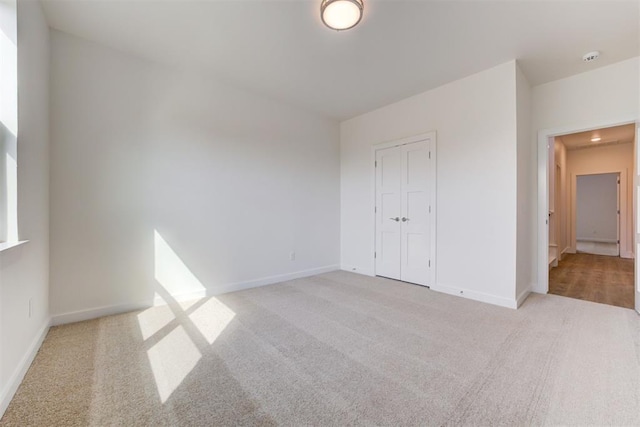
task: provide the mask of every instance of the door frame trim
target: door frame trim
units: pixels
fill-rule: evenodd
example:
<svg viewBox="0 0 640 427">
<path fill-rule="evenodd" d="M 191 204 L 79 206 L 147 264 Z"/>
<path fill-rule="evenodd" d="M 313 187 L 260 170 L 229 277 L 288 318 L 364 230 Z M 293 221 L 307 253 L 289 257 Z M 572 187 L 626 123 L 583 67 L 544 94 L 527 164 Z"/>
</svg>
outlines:
<svg viewBox="0 0 640 427">
<path fill-rule="evenodd" d="M 575 125 L 571 125 L 548 129 L 542 129 L 537 132 L 537 249 L 537 278 L 532 291 L 538 293 L 547 294 L 549 289 L 548 272 L 548 249 L 549 241 L 547 220 L 548 216 L 549 196 L 547 187 L 548 183 L 548 144 L 550 139 L 558 136 L 616 126 L 634 124 L 638 127 L 640 126 L 640 118 L 635 115 L 629 115 L 607 120 L 597 121 Z M 640 210 L 634 208 L 634 224 L 639 214 Z M 636 137 L 635 151 L 637 155 L 639 142 Z M 636 289 L 640 284 L 640 279 L 636 274 Z M 634 186 L 634 194 L 636 190 Z"/>
<path fill-rule="evenodd" d="M 375 212 L 376 204 L 376 170 L 375 166 L 376 158 L 376 151 L 428 140 L 430 143 L 430 169 L 429 173 L 430 189 L 430 198 L 429 202 L 432 207 L 432 211 L 429 219 L 430 227 L 430 246 L 431 262 L 429 280 L 429 287 L 433 287 L 437 284 L 436 280 L 437 276 L 436 272 L 437 268 L 436 238 L 437 204 L 436 192 L 437 188 L 437 135 L 435 130 L 425 133 L 403 138 L 379 143 L 372 145 L 371 149 L 370 174 L 372 181 L 372 192 L 370 206 Z M 374 213 L 373 232 L 373 246 L 371 252 L 371 259 L 373 259 L 373 276 L 376 276 L 376 262 L 375 258 L 376 244 L 376 228 L 375 215 Z"/>
</svg>

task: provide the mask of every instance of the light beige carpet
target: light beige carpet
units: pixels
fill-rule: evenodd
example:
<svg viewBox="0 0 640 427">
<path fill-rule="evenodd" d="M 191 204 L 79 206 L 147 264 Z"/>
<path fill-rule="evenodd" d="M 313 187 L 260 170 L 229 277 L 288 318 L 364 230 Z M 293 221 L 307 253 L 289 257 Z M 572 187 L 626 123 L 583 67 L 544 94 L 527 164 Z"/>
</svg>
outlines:
<svg viewBox="0 0 640 427">
<path fill-rule="evenodd" d="M 422 287 L 343 272 L 336 272 L 202 300 L 162 307 L 52 328 L 26 377 L 0 424 L 4 426 L 105 425 L 518 425 L 640 425 L 640 317 L 631 310 L 555 296 L 532 295 L 519 311 L 511 310 L 437 293 Z"/>
</svg>

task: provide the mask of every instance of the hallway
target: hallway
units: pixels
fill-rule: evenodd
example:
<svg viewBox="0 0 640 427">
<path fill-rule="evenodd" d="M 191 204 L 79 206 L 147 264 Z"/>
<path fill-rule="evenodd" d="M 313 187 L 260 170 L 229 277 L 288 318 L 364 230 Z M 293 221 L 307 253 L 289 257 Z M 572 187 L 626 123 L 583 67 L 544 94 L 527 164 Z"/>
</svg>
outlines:
<svg viewBox="0 0 640 427">
<path fill-rule="evenodd" d="M 569 254 L 554 268 L 549 271 L 549 293 L 557 295 L 627 308 L 634 309 L 634 260 L 615 257 L 580 253 L 575 254 Z"/>
</svg>

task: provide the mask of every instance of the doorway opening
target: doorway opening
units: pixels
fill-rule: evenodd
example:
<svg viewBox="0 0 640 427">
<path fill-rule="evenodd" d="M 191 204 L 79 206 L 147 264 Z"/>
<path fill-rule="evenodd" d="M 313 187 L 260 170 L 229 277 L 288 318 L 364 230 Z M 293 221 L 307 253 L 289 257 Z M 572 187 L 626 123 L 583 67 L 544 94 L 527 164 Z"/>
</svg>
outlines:
<svg viewBox="0 0 640 427">
<path fill-rule="evenodd" d="M 636 305 L 635 255 L 633 223 L 637 213 L 634 201 L 634 194 L 636 171 L 636 123 L 600 128 L 585 131 L 549 136 L 547 151 L 547 203 L 548 269 L 547 283 L 548 293 L 633 309 Z"/>
</svg>

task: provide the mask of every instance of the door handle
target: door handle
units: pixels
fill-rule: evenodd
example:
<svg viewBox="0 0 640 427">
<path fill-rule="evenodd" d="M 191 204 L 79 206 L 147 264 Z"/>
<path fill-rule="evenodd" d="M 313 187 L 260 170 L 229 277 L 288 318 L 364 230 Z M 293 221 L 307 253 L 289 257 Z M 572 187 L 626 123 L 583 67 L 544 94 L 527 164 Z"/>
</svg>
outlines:
<svg viewBox="0 0 640 427">
<path fill-rule="evenodd" d="M 388 218 L 397 222 L 401 220 L 400 219 L 399 217 L 392 218 L 394 217 L 390 218 Z"/>
<path fill-rule="evenodd" d="M 405 222 L 409 221 L 409 218 L 403 217 L 402 218 L 402 222 Z"/>
</svg>

